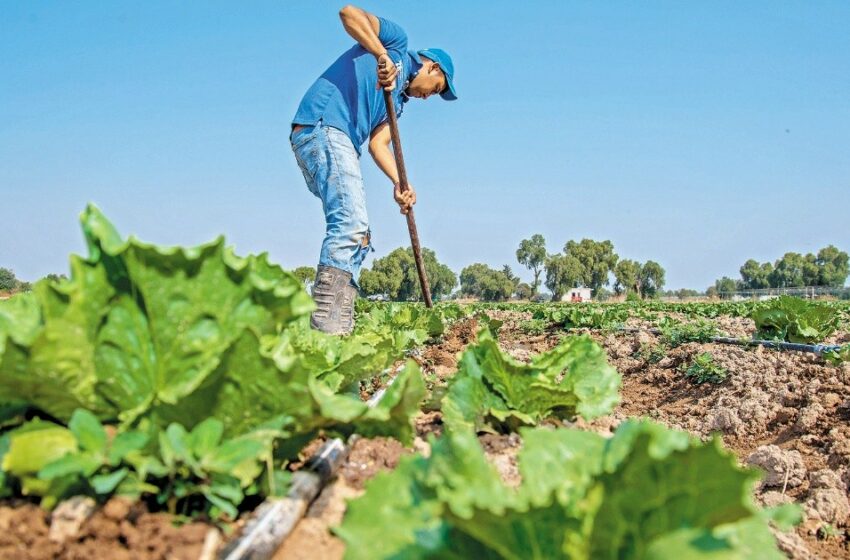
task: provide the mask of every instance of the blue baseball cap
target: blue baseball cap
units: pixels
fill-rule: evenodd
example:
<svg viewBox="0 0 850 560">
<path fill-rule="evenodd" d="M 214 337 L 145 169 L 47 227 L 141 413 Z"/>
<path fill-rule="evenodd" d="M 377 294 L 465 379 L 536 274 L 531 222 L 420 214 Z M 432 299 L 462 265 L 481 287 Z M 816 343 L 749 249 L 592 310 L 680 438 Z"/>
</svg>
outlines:
<svg viewBox="0 0 850 560">
<path fill-rule="evenodd" d="M 453 82 L 454 68 L 452 60 L 448 53 L 441 49 L 435 48 L 431 48 L 418 51 L 418 54 L 427 58 L 439 64 L 441 69 L 446 77 L 447 83 L 447 87 L 439 95 L 446 100 L 456 100 L 457 96 Z"/>
</svg>

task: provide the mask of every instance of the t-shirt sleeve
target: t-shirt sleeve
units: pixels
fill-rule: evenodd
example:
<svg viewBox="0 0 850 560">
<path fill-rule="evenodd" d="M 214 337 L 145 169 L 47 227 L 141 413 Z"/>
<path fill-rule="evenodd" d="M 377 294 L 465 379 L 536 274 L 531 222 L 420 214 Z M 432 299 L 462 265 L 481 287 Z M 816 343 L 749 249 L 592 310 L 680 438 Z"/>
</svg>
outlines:
<svg viewBox="0 0 850 560">
<path fill-rule="evenodd" d="M 399 25 L 391 21 L 378 16 L 380 27 L 378 37 L 383 46 L 389 51 L 392 50 L 398 51 L 403 53 L 407 50 L 408 40 L 406 33 Z"/>
</svg>

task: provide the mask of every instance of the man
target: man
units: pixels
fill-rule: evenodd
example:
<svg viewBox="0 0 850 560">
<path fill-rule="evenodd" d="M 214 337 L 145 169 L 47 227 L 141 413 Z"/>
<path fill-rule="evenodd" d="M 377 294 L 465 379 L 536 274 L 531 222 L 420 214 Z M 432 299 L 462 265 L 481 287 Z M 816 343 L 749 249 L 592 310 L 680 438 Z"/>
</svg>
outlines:
<svg viewBox="0 0 850 560">
<path fill-rule="evenodd" d="M 406 33 L 394 23 L 350 5 L 340 10 L 340 18 L 347 33 L 358 43 L 340 56 L 307 91 L 292 122 L 291 145 L 309 190 L 322 201 L 326 222 L 326 230 L 312 295 L 318 307 L 311 316 L 311 327 L 333 334 L 348 334 L 354 325 L 354 303 L 361 264 L 371 249 L 371 237 L 365 205 L 365 196 L 359 161 L 362 145 L 368 140 L 370 155 L 394 185 L 394 198 L 405 215 L 417 200 L 413 188 L 401 193 L 391 142 L 386 106 L 381 88 L 391 92 L 396 112 L 400 117 L 405 103 L 412 97 L 426 99 L 435 93 L 447 100 L 456 99 L 453 82 L 454 68 L 450 55 L 439 49 L 409 51 Z"/>
</svg>

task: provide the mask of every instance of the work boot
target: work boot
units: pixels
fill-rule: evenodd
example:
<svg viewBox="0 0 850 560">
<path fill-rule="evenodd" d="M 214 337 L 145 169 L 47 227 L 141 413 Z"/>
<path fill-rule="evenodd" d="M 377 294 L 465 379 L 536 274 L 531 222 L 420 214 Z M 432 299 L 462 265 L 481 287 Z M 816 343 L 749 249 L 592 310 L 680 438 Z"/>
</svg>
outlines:
<svg viewBox="0 0 850 560">
<path fill-rule="evenodd" d="M 354 304 L 357 294 L 356 288 L 351 285 L 352 274 L 334 267 L 320 265 L 317 270 L 316 280 L 312 288 L 312 296 L 318 308 L 311 314 L 311 328 L 330 334 L 348 334 L 352 331 L 354 324 Z"/>
</svg>

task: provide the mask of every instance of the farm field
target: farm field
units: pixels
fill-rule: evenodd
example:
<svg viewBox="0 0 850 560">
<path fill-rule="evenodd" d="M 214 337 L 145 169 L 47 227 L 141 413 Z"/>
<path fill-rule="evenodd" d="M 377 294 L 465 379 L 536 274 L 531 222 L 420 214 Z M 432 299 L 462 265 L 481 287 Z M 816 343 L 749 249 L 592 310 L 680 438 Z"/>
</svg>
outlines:
<svg viewBox="0 0 850 560">
<path fill-rule="evenodd" d="M 237 257 L 219 240 L 196 248 L 162 248 L 124 239 L 93 206 L 81 218 L 90 255 L 72 258 L 70 279 L 38 282 L 33 292 L 0 303 L 0 530 L 0 558 L 214 558 L 240 541 L 252 513 L 263 501 L 287 495 L 295 475 L 328 438 L 357 436 L 336 474 L 276 552 L 274 558 L 494 557 L 573 558 L 840 558 L 847 557 L 848 487 L 850 483 L 849 306 L 846 302 L 815 303 L 787 298 L 762 302 L 578 304 L 438 304 L 432 311 L 416 304 L 358 302 L 358 326 L 350 337 L 336 338 L 309 329 L 310 299 L 299 280 L 261 257 Z M 769 345 L 796 344 L 793 351 Z M 769 338 L 768 346 L 748 343 Z"/>
<path fill-rule="evenodd" d="M 716 433 L 741 462 L 764 470 L 768 476 L 754 487 L 754 499 L 765 506 L 796 502 L 804 512 L 804 520 L 793 532 L 777 532 L 780 549 L 790 558 L 846 558 L 848 554 L 845 530 L 850 512 L 847 501 L 848 466 L 850 462 L 848 383 L 850 364 L 832 365 L 812 354 L 694 342 L 667 349 L 660 335 L 582 329 L 605 349 L 609 361 L 623 376 L 622 400 L 612 413 L 589 422 L 578 420 L 575 427 L 609 436 L 627 418 L 646 417 L 705 439 Z M 343 520 L 346 500 L 363 493 L 364 482 L 379 471 L 395 469 L 401 456 L 428 451 L 427 436 L 442 431 L 441 412 L 424 411 L 417 421 L 417 443 L 410 450 L 391 440 L 360 441 L 336 480 L 322 494 L 275 558 L 309 558 L 312 550 L 322 550 L 322 557 L 342 558 L 345 544 L 328 531 Z M 502 304 L 485 311 L 489 317 L 504 322 L 498 332 L 499 347 L 520 362 L 556 346 L 567 333 L 558 327 L 529 335 L 528 328 L 536 307 L 552 309 L 552 304 L 528 305 Z M 454 325 L 440 343 L 427 347 L 419 359 L 426 374 L 439 383 L 450 379 L 457 370 L 457 357 L 475 338 L 477 322 L 473 317 Z M 523 441 L 517 434 L 482 434 L 478 437 L 487 457 L 510 486 L 521 482 L 516 460 Z M 707 352 L 729 375 L 722 383 L 696 383 L 684 375 L 683 368 Z M 707 320 L 723 334 L 735 337 L 750 337 L 756 331 L 752 319 L 721 313 Z M 682 304 L 657 315 L 682 321 L 690 309 L 712 309 L 712 305 Z M 829 339 L 838 345 L 850 342 L 846 321 L 842 330 Z M 625 323 L 634 327 L 651 327 L 649 320 L 631 316 Z M 613 304 L 598 307 L 612 309 L 628 306 Z"/>
</svg>

